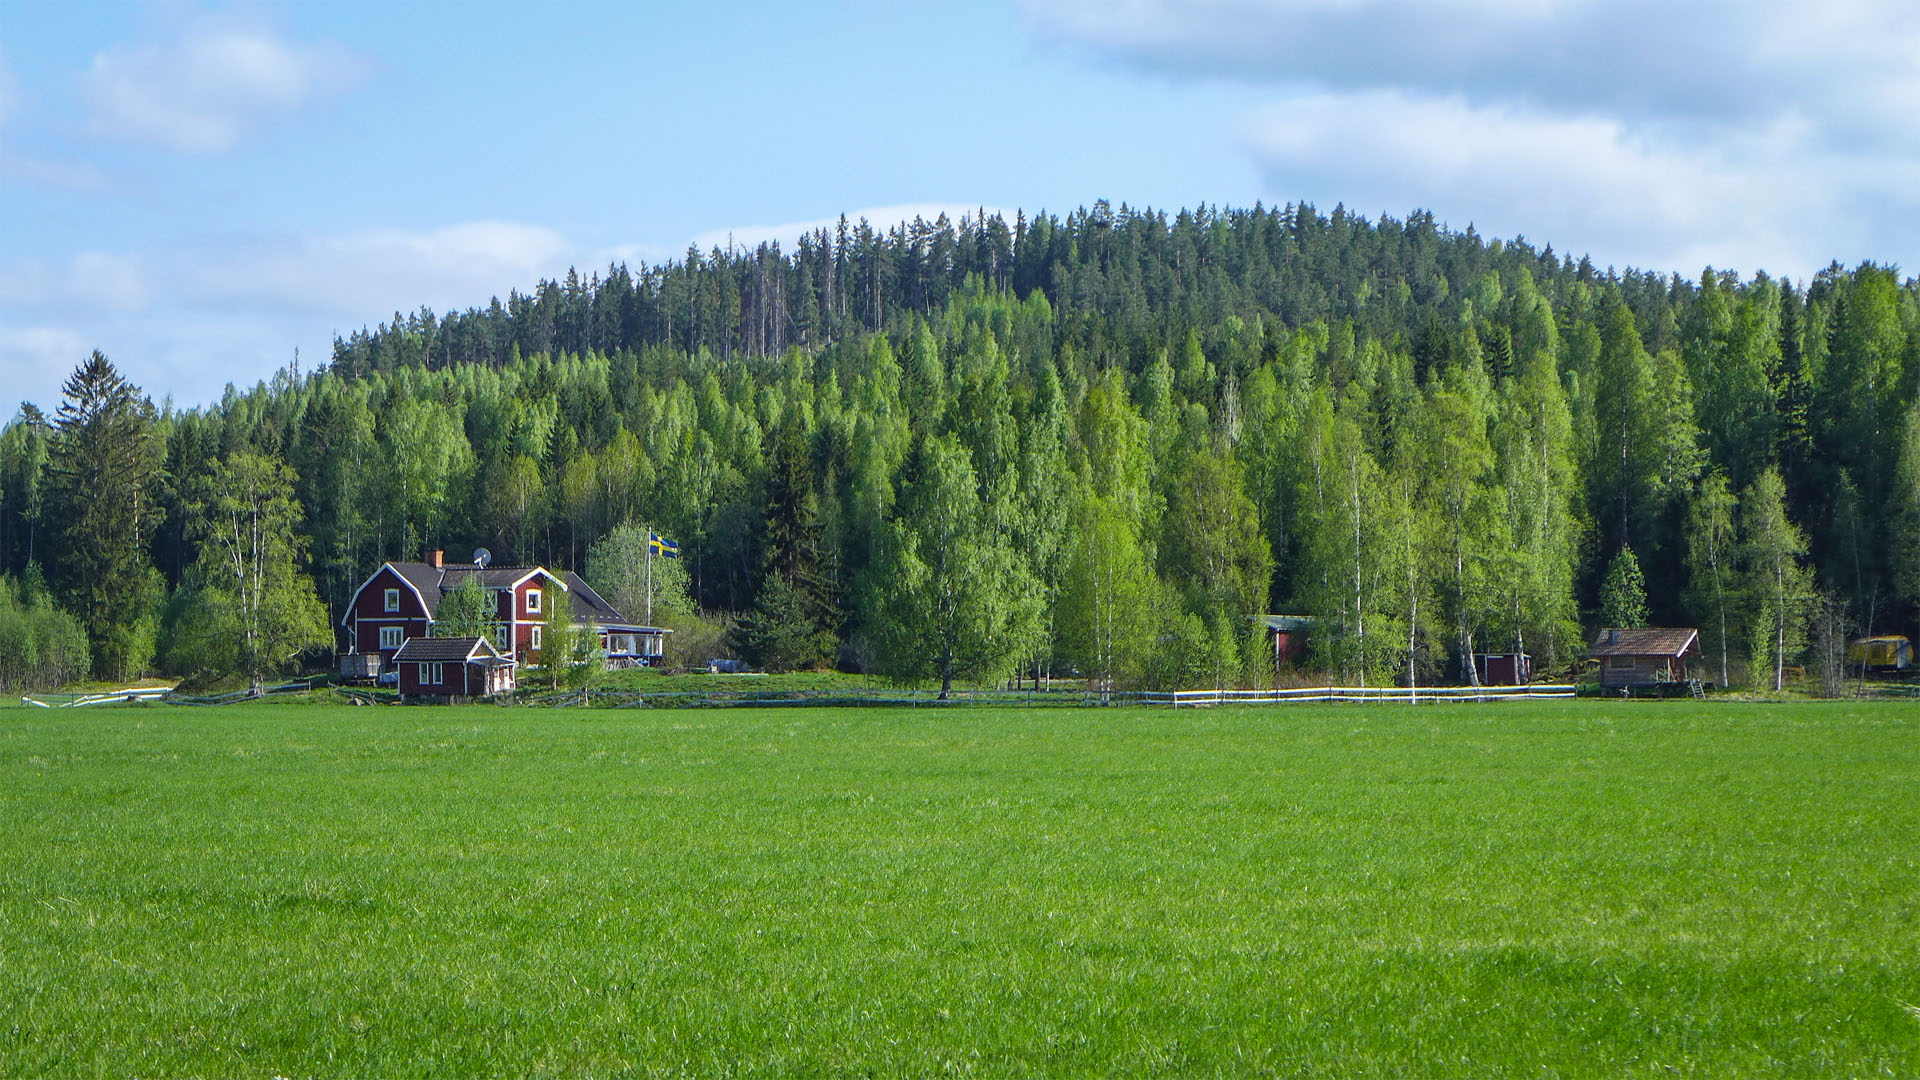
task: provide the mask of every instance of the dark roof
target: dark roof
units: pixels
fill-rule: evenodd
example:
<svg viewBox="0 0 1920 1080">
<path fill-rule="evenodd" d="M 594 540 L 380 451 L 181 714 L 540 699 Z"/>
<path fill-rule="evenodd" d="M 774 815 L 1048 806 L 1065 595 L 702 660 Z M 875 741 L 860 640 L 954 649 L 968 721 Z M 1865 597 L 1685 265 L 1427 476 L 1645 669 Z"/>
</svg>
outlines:
<svg viewBox="0 0 1920 1080">
<path fill-rule="evenodd" d="M 408 563 L 396 562 L 390 564 L 397 573 L 418 591 L 423 600 L 430 618 L 435 614 L 440 596 L 440 586 L 441 572 L 427 563 Z"/>
<path fill-rule="evenodd" d="M 565 583 L 572 601 L 575 620 L 583 622 L 590 621 L 597 624 L 625 624 L 625 618 L 576 573 L 567 570 L 559 575 Z"/>
<path fill-rule="evenodd" d="M 1679 657 L 1690 651 L 1697 651 L 1698 630 L 1694 628 L 1603 628 L 1597 636 L 1592 647 L 1592 655 L 1597 657 L 1614 656 L 1646 656 Z"/>
<path fill-rule="evenodd" d="M 426 562 L 394 562 L 389 565 L 419 591 L 424 600 L 429 618 L 436 618 L 438 605 L 444 595 L 472 580 L 477 580 L 483 588 L 506 589 L 533 573 L 543 573 L 562 581 L 572 600 L 575 621 L 581 623 L 628 625 L 624 616 L 602 597 L 576 573 L 569 571 L 556 573 L 541 567 L 527 566 L 495 566 L 481 567 L 471 564 L 451 564 L 438 569 Z"/>
<path fill-rule="evenodd" d="M 1313 629 L 1318 620 L 1309 616 L 1273 614 L 1249 616 L 1251 620 L 1263 623 L 1268 631 L 1303 632 Z"/>
<path fill-rule="evenodd" d="M 432 662 L 463 661 L 474 657 L 475 652 L 483 654 L 479 659 L 492 659 L 498 655 L 484 638 L 469 637 L 461 638 L 429 638 L 408 638 L 393 657 L 393 662 Z"/>
</svg>

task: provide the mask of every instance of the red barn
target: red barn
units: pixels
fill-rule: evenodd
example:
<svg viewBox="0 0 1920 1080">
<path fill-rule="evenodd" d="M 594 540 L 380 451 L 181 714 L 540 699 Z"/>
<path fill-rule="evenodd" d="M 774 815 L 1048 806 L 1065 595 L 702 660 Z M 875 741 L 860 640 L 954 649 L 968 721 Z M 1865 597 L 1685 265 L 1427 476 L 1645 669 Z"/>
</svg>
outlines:
<svg viewBox="0 0 1920 1080">
<path fill-rule="evenodd" d="M 341 620 L 349 639 L 349 654 L 378 654 L 384 669 L 408 639 L 429 637 L 444 596 L 472 580 L 492 595 L 497 623 L 488 640 L 505 655 L 537 662 L 547 624 L 544 589 L 556 587 L 570 595 L 575 623 L 595 626 L 610 660 L 656 665 L 663 661 L 665 629 L 631 624 L 577 574 L 536 567 L 491 566 L 484 563 L 448 564 L 438 550 L 429 552 L 425 562 L 386 562 L 358 588 Z"/>
<path fill-rule="evenodd" d="M 404 643 L 393 659 L 399 670 L 399 691 L 403 697 L 443 697 L 453 700 L 484 697 L 513 690 L 515 661 L 503 656 L 484 638 L 413 638 Z"/>
</svg>

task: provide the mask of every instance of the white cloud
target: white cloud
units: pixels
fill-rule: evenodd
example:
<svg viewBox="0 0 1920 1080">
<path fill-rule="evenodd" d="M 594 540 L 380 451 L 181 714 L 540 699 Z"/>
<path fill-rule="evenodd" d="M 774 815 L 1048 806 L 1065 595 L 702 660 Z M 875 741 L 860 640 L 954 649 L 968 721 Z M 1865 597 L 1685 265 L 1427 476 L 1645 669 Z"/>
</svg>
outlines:
<svg viewBox="0 0 1920 1080">
<path fill-rule="evenodd" d="M 1395 90 L 1311 95 L 1256 111 L 1246 123 L 1243 139 L 1273 188 L 1313 199 L 1327 209 L 1337 200 L 1360 212 L 1403 214 L 1417 207 L 1431 208 L 1458 229 L 1472 222 L 1484 235 L 1536 234 L 1548 222 L 1556 233 L 1540 242 L 1573 237 L 1598 260 L 1694 272 L 1706 264 L 1749 268 L 1772 263 L 1786 253 L 1796 271 L 1826 259 L 1786 228 L 1800 223 L 1794 208 L 1819 204 L 1798 173 L 1784 167 L 1798 141 L 1792 129 L 1777 128 L 1723 147 L 1674 144 L 1647 139 L 1616 120 L 1598 117 L 1566 117 L 1508 106 L 1475 107 L 1457 98 L 1414 98 Z"/>
<path fill-rule="evenodd" d="M 77 330 L 61 326 L 37 325 L 15 329 L 0 327 L 0 383 L 7 388 L 0 398 L 12 397 L 17 401 L 37 401 L 49 414 L 57 404 L 60 384 L 71 370 L 89 355 L 95 346 Z M 15 410 L 10 409 L 0 419 L 1 424 L 11 418 Z"/>
<path fill-rule="evenodd" d="M 825 228 L 830 234 L 837 228 L 841 214 L 829 217 L 771 225 L 742 225 L 706 231 L 695 237 L 691 243 L 704 253 L 718 247 L 724 250 L 729 246 L 751 248 L 763 242 L 777 241 L 784 252 L 791 253 L 802 236 Z M 980 204 L 937 203 L 929 202 L 888 205 L 848 211 L 844 215 L 851 228 L 864 218 L 876 230 L 884 231 L 894 225 L 922 218 L 932 223 L 943 213 L 956 226 L 962 217 L 976 218 L 984 211 Z M 986 215 L 1001 214 L 1011 223 L 1013 212 L 990 206 L 983 208 Z M 685 252 L 674 252 L 673 257 L 680 257 Z"/>
<path fill-rule="evenodd" d="M 1707 260 L 1718 266 L 1808 274 L 1835 258 L 1920 262 L 1920 134 L 1909 115 L 1920 94 L 1920 7 L 1886 0 L 1837 0 L 1814 7 L 1781 0 L 1356 0 L 1028 0 L 1029 16 L 1042 35 L 1133 70 L 1175 80 L 1235 83 L 1269 98 L 1244 116 L 1243 143 L 1262 171 L 1267 195 L 1399 214 L 1418 207 L 1497 236 L 1519 233 L 1606 261 L 1693 273 Z"/>
<path fill-rule="evenodd" d="M 1911 97 L 1875 103 L 1877 94 L 1912 88 L 1920 66 L 1920 7 L 1891 0 L 1838 0 L 1811 6 L 1788 0 L 1709 0 L 1681 5 L 1665 0 L 1122 0 L 1028 0 L 1029 15 L 1043 34 L 1141 68 L 1179 77 L 1216 78 L 1349 90 L 1384 86 L 1581 112 L 1598 110 L 1629 117 L 1733 119 L 1770 115 L 1788 101 L 1822 112 L 1864 108 L 1888 120 L 1911 105 Z"/>
<path fill-rule="evenodd" d="M 424 304 L 439 310 L 474 306 L 514 288 L 529 289 L 539 277 L 561 274 L 579 252 L 560 234 L 548 228 L 508 222 L 468 222 L 428 231 L 376 230 L 340 235 L 258 242 L 219 258 L 202 258 L 182 272 L 182 288 L 191 301 L 216 304 L 270 302 L 283 308 L 330 313 L 354 322 L 375 321 L 397 310 L 412 311 Z"/>
<path fill-rule="evenodd" d="M 88 131 L 100 137 L 156 146 L 185 153 L 226 152 L 266 125 L 290 117 L 312 101 L 349 91 L 367 75 L 369 65 L 361 55 L 332 42 L 297 43 L 260 29 L 200 23 L 172 42 L 122 46 L 96 54 L 80 85 L 89 113 Z"/>
<path fill-rule="evenodd" d="M 59 264 L 31 259 L 0 265 L 0 304 L 48 310 L 125 312 L 144 309 L 152 299 L 150 276 L 143 261 L 136 256 L 86 250 Z"/>
</svg>

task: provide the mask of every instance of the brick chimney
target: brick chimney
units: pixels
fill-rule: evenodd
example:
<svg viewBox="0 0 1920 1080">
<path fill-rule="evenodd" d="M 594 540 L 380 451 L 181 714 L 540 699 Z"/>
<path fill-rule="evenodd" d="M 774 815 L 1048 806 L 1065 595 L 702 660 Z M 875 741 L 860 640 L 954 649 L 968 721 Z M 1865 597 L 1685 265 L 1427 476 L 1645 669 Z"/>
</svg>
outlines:
<svg viewBox="0 0 1920 1080">
<path fill-rule="evenodd" d="M 441 549 L 433 549 L 427 552 L 426 560 L 434 569 L 442 569 L 444 560 L 444 551 Z"/>
</svg>

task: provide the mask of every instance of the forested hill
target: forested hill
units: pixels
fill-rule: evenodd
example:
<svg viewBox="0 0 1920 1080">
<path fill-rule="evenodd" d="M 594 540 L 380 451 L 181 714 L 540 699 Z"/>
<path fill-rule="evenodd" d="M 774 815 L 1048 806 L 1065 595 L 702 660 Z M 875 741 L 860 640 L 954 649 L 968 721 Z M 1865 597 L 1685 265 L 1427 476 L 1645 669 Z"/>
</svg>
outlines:
<svg viewBox="0 0 1920 1080">
<path fill-rule="evenodd" d="M 768 245 L 556 282 L 462 313 L 419 312 L 338 342 L 328 370 L 276 378 L 207 409 L 136 417 L 153 438 L 139 480 L 151 511 L 134 534 L 161 579 L 82 616 L 103 655 L 120 656 L 100 621 L 151 616 L 163 662 L 169 623 L 204 585 L 205 479 L 238 456 L 287 464 L 318 594 L 336 611 L 371 567 L 433 546 L 586 569 L 589 546 L 621 522 L 641 521 L 681 541 L 699 606 L 742 615 L 734 644 L 772 663 L 831 661 L 906 674 L 1002 675 L 1013 665 L 1054 661 L 1136 684 L 1252 680 L 1261 669 L 1248 615 L 1278 610 L 1320 617 L 1313 662 L 1352 678 L 1459 678 L 1463 653 L 1522 649 L 1564 667 L 1600 621 L 1700 625 L 1712 662 L 1772 671 L 1801 662 L 1815 630 L 1913 630 L 1920 585 L 1920 307 L 1915 284 L 1885 267 L 1831 268 L 1803 285 L 1757 276 L 1618 273 L 1526 245 L 1440 229 L 1430 214 L 1375 221 L 1303 207 L 1161 213 L 1096 206 L 1070 215 L 918 222 L 879 233 L 862 223 L 804 237 L 791 254 Z M 89 593 L 59 462 L 62 430 L 28 410 L 0 436 L 0 552 L 15 575 L 44 562 L 55 595 L 78 607 Z"/>
</svg>

